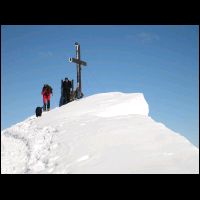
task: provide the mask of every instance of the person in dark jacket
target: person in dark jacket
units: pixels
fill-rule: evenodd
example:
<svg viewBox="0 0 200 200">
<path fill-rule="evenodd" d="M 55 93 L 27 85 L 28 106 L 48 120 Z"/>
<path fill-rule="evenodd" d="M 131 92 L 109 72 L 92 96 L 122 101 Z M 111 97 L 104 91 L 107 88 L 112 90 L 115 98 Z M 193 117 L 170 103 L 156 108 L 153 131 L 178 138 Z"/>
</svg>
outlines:
<svg viewBox="0 0 200 200">
<path fill-rule="evenodd" d="M 71 85 L 71 81 L 67 79 L 69 78 L 64 78 L 66 79 L 63 81 L 63 97 L 64 99 L 63 104 L 66 104 L 70 102 L 70 97 Z"/>
</svg>

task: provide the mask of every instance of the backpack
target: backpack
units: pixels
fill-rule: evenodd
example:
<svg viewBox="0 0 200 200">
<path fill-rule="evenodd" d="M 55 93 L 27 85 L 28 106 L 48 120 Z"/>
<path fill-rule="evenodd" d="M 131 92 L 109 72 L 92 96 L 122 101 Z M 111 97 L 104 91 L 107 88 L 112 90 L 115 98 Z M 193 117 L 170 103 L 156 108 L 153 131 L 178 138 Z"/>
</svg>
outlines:
<svg viewBox="0 0 200 200">
<path fill-rule="evenodd" d="M 37 107 L 35 111 L 36 115 L 36 117 L 38 117 L 42 115 L 42 107 Z"/>
</svg>

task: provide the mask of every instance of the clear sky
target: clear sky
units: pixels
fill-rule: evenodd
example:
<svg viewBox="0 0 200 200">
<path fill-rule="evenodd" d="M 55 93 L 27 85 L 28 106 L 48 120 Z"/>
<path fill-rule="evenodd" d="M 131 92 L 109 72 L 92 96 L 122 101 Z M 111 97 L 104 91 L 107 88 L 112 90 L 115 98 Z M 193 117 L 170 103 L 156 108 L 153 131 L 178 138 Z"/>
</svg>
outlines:
<svg viewBox="0 0 200 200">
<path fill-rule="evenodd" d="M 41 90 L 44 83 L 49 83 L 53 88 L 54 95 L 51 100 L 51 108 L 55 108 L 59 105 L 60 93 L 60 82 L 66 76 L 76 81 L 76 65 L 68 62 L 68 57 L 75 57 L 75 49 L 74 42 L 79 42 L 81 46 L 81 59 L 87 62 L 88 66 L 82 68 L 82 82 L 83 92 L 85 96 L 92 95 L 98 93 L 118 91 L 128 93 L 134 93 L 138 92 L 143 93 L 149 105 L 150 112 L 149 115 L 158 122 L 162 122 L 169 128 L 183 135 L 191 141 L 194 145 L 199 146 L 199 26 L 186 26 L 174 25 L 162 26 L 117 25 L 113 26 L 109 25 L 83 25 L 79 26 L 75 25 L 53 25 L 49 26 L 45 25 L 22 25 L 8 26 L 1 26 L 1 130 L 21 121 L 34 114 L 36 106 L 42 106 L 42 101 Z"/>
</svg>

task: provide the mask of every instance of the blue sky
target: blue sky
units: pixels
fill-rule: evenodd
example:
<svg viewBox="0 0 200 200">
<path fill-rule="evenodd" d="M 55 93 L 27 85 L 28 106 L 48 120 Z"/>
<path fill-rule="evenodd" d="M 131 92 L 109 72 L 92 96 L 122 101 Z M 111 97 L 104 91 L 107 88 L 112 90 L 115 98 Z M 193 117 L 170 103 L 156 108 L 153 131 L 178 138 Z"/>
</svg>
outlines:
<svg viewBox="0 0 200 200">
<path fill-rule="evenodd" d="M 165 26 L 157 25 L 153 26 L 137 25 L 117 25 L 113 26 L 109 25 L 65 25 L 67 26 L 53 25 L 49 26 L 45 25 L 26 25 L 8 26 L 1 26 L 1 129 L 6 128 L 16 123 L 21 121 L 34 114 L 35 106 L 42 106 L 42 101 L 41 90 L 44 83 L 48 83 L 53 86 L 54 95 L 51 101 L 51 107 L 54 108 L 59 105 L 60 91 L 60 81 L 66 76 L 76 81 L 76 68 L 74 64 L 68 62 L 68 57 L 75 57 L 75 48 L 74 44 L 77 40 L 81 45 L 81 58 L 87 62 L 88 66 L 82 68 L 82 78 L 83 92 L 86 97 L 97 93 L 118 91 L 131 93 L 138 92 L 143 93 L 149 105 L 150 111 L 150 116 L 157 121 L 164 123 L 167 127 L 185 136 L 195 145 L 199 147 L 199 37 L 199 26 L 186 25 L 188 26 L 172 25 Z"/>
</svg>

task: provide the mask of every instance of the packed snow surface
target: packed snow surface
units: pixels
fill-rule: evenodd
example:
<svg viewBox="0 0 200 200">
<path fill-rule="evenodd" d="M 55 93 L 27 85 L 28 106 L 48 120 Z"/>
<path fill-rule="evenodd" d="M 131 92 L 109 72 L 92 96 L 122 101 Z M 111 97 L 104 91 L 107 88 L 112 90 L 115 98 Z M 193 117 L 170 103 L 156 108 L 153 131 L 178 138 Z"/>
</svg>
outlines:
<svg viewBox="0 0 200 200">
<path fill-rule="evenodd" d="M 114 174 L 125 173 L 137 173 L 141 174 L 148 173 L 199 173 L 199 149 L 194 146 L 185 138 L 179 134 L 172 131 L 160 123 L 155 122 L 149 115 L 149 107 L 142 93 L 134 93 L 128 94 L 116 92 L 104 93 L 91 96 L 75 101 L 63 106 L 42 114 L 42 117 L 37 118 L 33 115 L 22 122 L 2 131 L 1 134 L 1 173 L 25 173 L 29 174 L 42 173 L 64 173 L 68 174 L 85 173 L 95 174 L 98 173 L 110 173 Z"/>
</svg>

